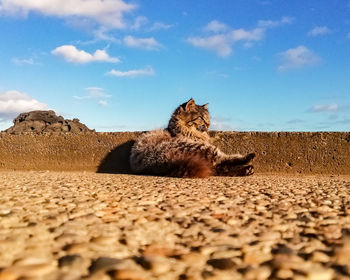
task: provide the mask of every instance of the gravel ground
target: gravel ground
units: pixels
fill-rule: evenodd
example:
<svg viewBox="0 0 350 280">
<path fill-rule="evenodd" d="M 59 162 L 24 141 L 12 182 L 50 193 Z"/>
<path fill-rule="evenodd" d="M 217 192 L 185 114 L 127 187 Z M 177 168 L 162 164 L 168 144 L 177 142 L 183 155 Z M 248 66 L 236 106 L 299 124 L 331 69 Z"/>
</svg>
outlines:
<svg viewBox="0 0 350 280">
<path fill-rule="evenodd" d="M 350 279 L 350 176 L 302 176 L 256 175 L 245 178 L 212 177 L 208 179 L 185 179 L 69 172 L 0 172 L 0 279 L 60 279 L 64 280 L 83 279 L 165 279 L 195 280 L 200 279 L 306 279 L 311 280 Z"/>
</svg>

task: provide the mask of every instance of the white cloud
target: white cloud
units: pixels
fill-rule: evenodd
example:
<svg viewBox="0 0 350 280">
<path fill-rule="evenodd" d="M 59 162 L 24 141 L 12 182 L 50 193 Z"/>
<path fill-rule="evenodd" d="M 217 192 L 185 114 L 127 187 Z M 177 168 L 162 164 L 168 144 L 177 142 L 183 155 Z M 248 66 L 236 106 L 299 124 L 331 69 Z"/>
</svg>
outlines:
<svg viewBox="0 0 350 280">
<path fill-rule="evenodd" d="M 35 110 L 47 110 L 48 106 L 45 104 L 40 102 L 24 93 L 18 91 L 12 90 L 0 94 L 0 117 L 2 120 L 6 119 L 10 119 L 16 116 L 20 113 Z"/>
<path fill-rule="evenodd" d="M 47 0 L 43 1 L 33 0 L 2 0 L 0 4 L 0 14 L 13 15 L 26 15 L 31 12 L 40 13 L 47 16 L 53 16 L 61 18 L 80 18 L 92 20 L 100 24 L 113 28 L 124 28 L 125 24 L 123 21 L 123 17 L 124 13 L 129 12 L 135 9 L 135 5 L 125 3 L 123 0 Z"/>
<path fill-rule="evenodd" d="M 108 29 L 104 27 L 100 27 L 99 29 L 93 31 L 93 32 L 95 38 L 95 42 L 100 41 L 105 41 L 113 43 L 120 43 L 120 40 L 117 39 L 113 36 L 107 33 L 108 31 Z"/>
<path fill-rule="evenodd" d="M 215 35 L 205 36 L 192 36 L 187 38 L 187 42 L 193 45 L 193 46 L 203 48 L 208 50 L 213 51 L 222 57 L 227 57 L 231 55 L 233 51 L 233 47 L 236 42 L 242 42 L 243 46 L 247 48 L 252 47 L 254 42 L 259 41 L 263 39 L 268 28 L 282 25 L 286 24 L 291 23 L 294 19 L 290 17 L 283 17 L 277 21 L 270 21 L 272 20 L 264 21 L 259 21 L 256 28 L 248 30 L 242 28 L 238 29 L 233 29 L 228 26 L 227 25 L 216 20 L 210 22 L 202 29 L 205 31 L 215 32 Z"/>
<path fill-rule="evenodd" d="M 285 16 L 286 17 L 283 17 L 279 20 L 274 20 L 276 21 L 270 20 L 259 20 L 258 22 L 258 26 L 264 28 L 269 28 L 276 27 L 287 24 L 291 24 L 294 20 L 294 18 Z"/>
<path fill-rule="evenodd" d="M 289 49 L 284 52 L 279 54 L 281 58 L 282 62 L 280 66 L 278 68 L 279 71 L 285 71 L 290 69 L 294 69 L 301 68 L 306 66 L 310 66 L 315 65 L 320 62 L 320 60 L 319 56 L 314 53 L 306 47 L 304 46 L 299 46 L 293 49 Z"/>
<path fill-rule="evenodd" d="M 149 32 L 150 31 L 167 30 L 173 27 L 175 25 L 171 24 L 167 24 L 160 22 L 156 22 L 149 28 Z"/>
<path fill-rule="evenodd" d="M 234 130 L 234 127 L 232 125 L 232 120 L 228 118 L 216 117 L 214 117 L 211 119 L 210 130 L 221 131 L 229 131 Z"/>
<path fill-rule="evenodd" d="M 209 22 L 204 28 L 205 31 L 216 32 L 222 32 L 227 30 L 228 28 L 228 26 L 227 25 L 216 20 L 212 20 L 214 21 Z"/>
<path fill-rule="evenodd" d="M 129 35 L 124 37 L 124 44 L 130 47 L 139 48 L 149 50 L 157 50 L 161 48 L 162 46 L 160 43 L 156 41 L 153 37 L 147 38 L 137 38 Z"/>
<path fill-rule="evenodd" d="M 34 59 L 33 58 L 25 59 L 13 58 L 12 61 L 14 64 L 19 65 L 37 65 L 38 63 L 34 61 Z"/>
<path fill-rule="evenodd" d="M 229 34 L 230 37 L 233 42 L 244 40 L 242 41 L 258 41 L 262 39 L 265 33 L 265 30 L 262 28 L 256 28 L 252 30 L 248 30 L 242 29 L 232 30 Z"/>
<path fill-rule="evenodd" d="M 187 41 L 191 44 L 196 47 L 199 47 L 216 52 L 219 56 L 224 57 L 225 57 L 229 56 L 232 52 L 232 44 L 227 36 L 223 34 L 219 34 L 221 35 L 215 35 L 208 37 L 189 37 Z"/>
<path fill-rule="evenodd" d="M 262 39 L 264 35 L 264 29 L 260 28 L 257 28 L 252 30 L 248 30 L 242 29 L 232 30 L 226 33 L 213 35 L 208 37 L 190 37 L 186 40 L 195 47 L 199 47 L 216 52 L 219 56 L 224 57 L 229 56 L 232 52 L 233 44 L 238 41 L 245 41 L 246 44 L 253 41 L 257 41 Z"/>
<path fill-rule="evenodd" d="M 146 17 L 142 16 L 138 16 L 138 18 L 137 16 L 133 24 L 134 25 L 131 25 L 130 29 L 134 30 L 138 30 L 144 25 L 148 23 L 148 19 Z"/>
<path fill-rule="evenodd" d="M 307 35 L 314 37 L 319 36 L 326 35 L 331 33 L 331 31 L 328 27 L 324 26 L 317 26 L 315 27 L 307 33 L 309 34 Z"/>
<path fill-rule="evenodd" d="M 97 87 L 87 87 L 86 89 L 85 87 L 86 94 L 82 96 L 73 96 L 75 99 L 80 100 L 97 100 L 97 103 L 100 105 L 104 106 L 108 105 L 108 103 L 107 99 L 111 98 L 112 96 L 108 94 L 106 94 L 103 88 Z"/>
<path fill-rule="evenodd" d="M 119 77 L 130 77 L 147 76 L 151 76 L 155 75 L 155 71 L 154 70 L 151 66 L 147 66 L 146 68 L 133 70 L 125 71 L 121 71 L 112 69 L 112 70 L 107 73 L 109 75 Z"/>
<path fill-rule="evenodd" d="M 334 104 L 315 105 L 310 109 L 310 111 L 315 113 L 322 112 L 337 112 L 339 110 L 339 106 L 338 105 L 334 103 Z"/>
<path fill-rule="evenodd" d="M 110 62 L 114 63 L 119 62 L 119 59 L 115 57 L 110 57 L 105 50 L 97 50 L 92 54 L 89 53 L 82 50 L 78 50 L 75 46 L 71 45 L 65 45 L 58 47 L 50 53 L 54 55 L 62 57 L 67 61 L 69 62 L 80 63 L 99 62 Z"/>
<path fill-rule="evenodd" d="M 105 100 L 99 100 L 98 103 L 98 105 L 105 106 L 109 105 L 107 104 L 109 103 Z"/>
</svg>

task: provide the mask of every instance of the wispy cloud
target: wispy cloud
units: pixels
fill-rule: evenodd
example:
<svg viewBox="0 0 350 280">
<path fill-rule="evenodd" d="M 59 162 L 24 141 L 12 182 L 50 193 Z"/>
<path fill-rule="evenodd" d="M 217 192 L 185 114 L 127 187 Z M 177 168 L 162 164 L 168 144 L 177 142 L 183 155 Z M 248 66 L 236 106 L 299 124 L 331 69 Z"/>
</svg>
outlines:
<svg viewBox="0 0 350 280">
<path fill-rule="evenodd" d="M 333 113 L 338 111 L 339 109 L 339 105 L 335 103 L 331 104 L 319 104 L 315 105 L 307 111 L 315 113 L 326 112 L 331 112 Z"/>
<path fill-rule="evenodd" d="M 232 52 L 232 44 L 226 35 L 222 34 L 218 35 L 214 35 L 209 37 L 190 37 L 186 40 L 195 47 L 198 47 L 213 51 L 222 57 L 226 57 L 230 55 Z"/>
<path fill-rule="evenodd" d="M 314 27 L 312 30 L 311 29 L 308 33 L 309 36 L 314 37 L 330 34 L 331 32 L 331 30 L 326 26 L 318 26 Z"/>
<path fill-rule="evenodd" d="M 124 71 L 114 70 L 115 69 L 110 70 L 107 74 L 112 76 L 119 77 L 132 77 L 147 76 L 151 76 L 155 75 L 155 71 L 154 70 L 151 66 L 147 66 L 146 68 L 133 70 Z"/>
<path fill-rule="evenodd" d="M 216 52 L 219 56 L 224 57 L 231 55 L 233 48 L 233 44 L 239 41 L 243 41 L 246 43 L 254 41 L 258 41 L 262 39 L 264 35 L 264 30 L 260 28 L 258 28 L 251 30 L 240 29 L 232 30 L 224 34 L 218 34 L 207 37 L 190 37 L 186 40 L 195 47 L 199 47 Z"/>
<path fill-rule="evenodd" d="M 232 120 L 230 118 L 214 117 L 211 119 L 211 123 L 210 128 L 211 130 L 222 131 L 227 131 L 234 130 L 234 128 L 231 123 L 232 123 Z"/>
<path fill-rule="evenodd" d="M 288 17 L 284 17 L 277 21 L 265 20 L 260 20 L 257 27 L 249 30 L 241 28 L 239 29 L 233 29 L 228 26 L 227 25 L 216 20 L 209 22 L 203 29 L 204 31 L 209 32 L 214 32 L 214 35 L 206 36 L 191 36 L 187 38 L 187 42 L 196 47 L 206 49 L 214 52 L 218 55 L 222 57 L 227 57 L 231 55 L 233 51 L 234 44 L 238 42 L 242 42 L 244 47 L 250 47 L 254 44 L 252 43 L 262 40 L 264 37 L 267 29 L 271 27 L 290 23 L 294 20 Z"/>
<path fill-rule="evenodd" d="M 321 60 L 320 57 L 306 47 L 304 46 L 299 46 L 293 49 L 289 49 L 284 52 L 279 54 L 280 58 L 281 58 L 282 62 L 278 68 L 279 71 L 284 71 L 292 69 L 295 69 L 318 64 Z"/>
<path fill-rule="evenodd" d="M 151 25 L 151 26 L 148 30 L 148 31 L 152 31 L 167 30 L 173 27 L 175 25 L 173 24 L 168 24 L 161 22 L 156 22 Z"/>
<path fill-rule="evenodd" d="M 22 59 L 18 58 L 14 58 L 12 59 L 12 63 L 13 63 L 17 65 L 37 65 L 40 63 L 38 63 L 32 58 L 24 59 L 26 58 Z"/>
<path fill-rule="evenodd" d="M 25 93 L 22 93 L 18 91 L 12 90 L 11 91 L 7 91 L 3 93 L 0 93 L 0 117 L 2 120 L 11 119 L 20 113 L 35 110 L 48 110 L 48 105 L 41 102 L 31 97 Z"/>
<path fill-rule="evenodd" d="M 78 50 L 75 46 L 71 45 L 65 45 L 58 47 L 51 52 L 54 55 L 61 57 L 67 61 L 70 62 L 84 64 L 82 63 L 97 62 L 107 62 L 116 63 L 120 61 L 119 59 L 115 57 L 111 57 L 107 54 L 106 50 L 97 50 L 92 54 L 82 50 Z"/>
<path fill-rule="evenodd" d="M 224 78 L 228 78 L 229 76 L 230 75 L 221 72 L 215 71 L 210 71 L 206 72 L 206 74 L 214 77 Z"/>
<path fill-rule="evenodd" d="M 210 22 L 204 27 L 204 31 L 215 32 L 222 32 L 227 30 L 228 28 L 228 26 L 227 25 L 216 20 L 214 20 Z"/>
<path fill-rule="evenodd" d="M 112 96 L 106 93 L 105 92 L 103 88 L 97 87 L 86 87 L 85 90 L 86 94 L 82 96 L 72 96 L 77 100 L 97 100 L 97 103 L 102 106 L 104 106 L 108 105 L 108 101 L 107 100 L 112 97 Z"/>
<path fill-rule="evenodd" d="M 75 0 L 74 1 L 68 0 L 47 0 L 43 1 L 23 0 L 2 0 L 0 4 L 0 14 L 27 16 L 30 12 L 39 13 L 48 16 L 52 16 L 60 18 L 80 18 L 92 20 L 99 24 L 113 28 L 124 28 L 125 24 L 123 20 L 123 15 L 128 12 L 130 12 L 136 8 L 136 5 L 126 3 L 122 0 Z"/>
<path fill-rule="evenodd" d="M 137 38 L 133 36 L 129 35 L 127 36 L 125 36 L 123 41 L 126 46 L 130 47 L 143 49 L 148 50 L 157 50 L 161 48 L 162 46 L 157 40 L 152 37 L 148 38 Z"/>
<path fill-rule="evenodd" d="M 286 124 L 294 125 L 298 124 L 302 124 L 305 123 L 305 120 L 301 119 L 292 119 L 288 121 L 287 120 Z"/>
<path fill-rule="evenodd" d="M 279 20 L 259 20 L 258 22 L 258 26 L 264 28 L 268 28 L 277 27 L 282 25 L 289 24 L 293 23 L 294 19 L 293 17 L 285 17 L 287 16 L 283 17 Z"/>
<path fill-rule="evenodd" d="M 134 22 L 130 27 L 131 30 L 138 30 L 143 26 L 148 23 L 148 19 L 144 16 L 140 16 L 136 17 Z"/>
</svg>

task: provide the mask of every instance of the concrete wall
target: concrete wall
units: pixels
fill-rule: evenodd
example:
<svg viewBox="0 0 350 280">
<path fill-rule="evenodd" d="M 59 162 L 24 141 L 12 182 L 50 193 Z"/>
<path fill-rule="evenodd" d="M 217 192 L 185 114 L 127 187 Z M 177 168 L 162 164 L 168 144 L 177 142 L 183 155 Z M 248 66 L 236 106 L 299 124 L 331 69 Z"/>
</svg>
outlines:
<svg viewBox="0 0 350 280">
<path fill-rule="evenodd" d="M 30 134 L 12 135 L 0 133 L 0 170 L 45 170 L 68 171 L 92 171 L 110 173 L 129 173 L 128 155 L 133 141 L 140 132 L 123 132 L 117 133 L 67 134 Z M 327 174 L 350 174 L 350 132 L 343 133 L 335 132 L 305 133 L 273 132 L 211 132 L 213 143 L 228 153 L 244 153 L 254 151 L 258 155 L 254 162 L 256 173 Z"/>
</svg>

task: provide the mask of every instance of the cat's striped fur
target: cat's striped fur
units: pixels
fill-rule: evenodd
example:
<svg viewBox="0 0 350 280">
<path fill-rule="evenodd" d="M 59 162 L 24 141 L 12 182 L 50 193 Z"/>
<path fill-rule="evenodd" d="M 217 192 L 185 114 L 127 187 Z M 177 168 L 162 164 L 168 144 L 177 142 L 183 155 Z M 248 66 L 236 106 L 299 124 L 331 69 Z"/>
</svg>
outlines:
<svg viewBox="0 0 350 280">
<path fill-rule="evenodd" d="M 193 99 L 179 106 L 174 112 L 169 122 L 167 130 L 157 130 L 145 133 L 138 138 L 132 148 L 130 158 L 130 164 L 133 171 L 139 174 L 146 174 L 163 176 L 186 177 L 207 177 L 212 175 L 223 176 L 245 176 L 253 174 L 254 170 L 250 162 L 256 154 L 252 153 L 244 156 L 238 154 L 232 155 L 227 155 L 213 145 L 209 143 L 209 138 L 208 131 L 210 123 L 210 119 L 207 105 L 196 105 Z"/>
</svg>

